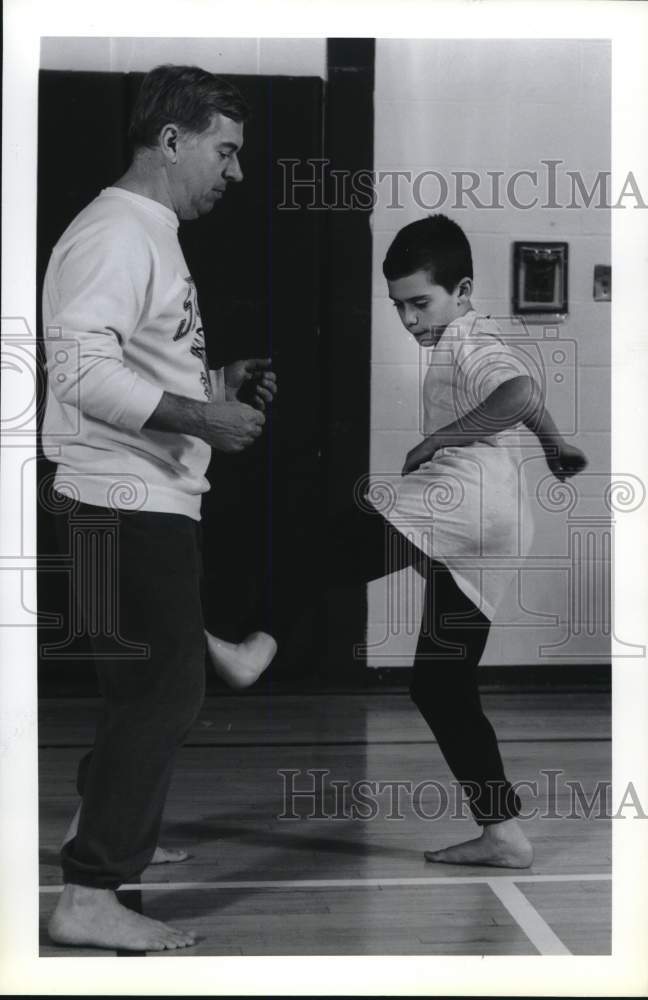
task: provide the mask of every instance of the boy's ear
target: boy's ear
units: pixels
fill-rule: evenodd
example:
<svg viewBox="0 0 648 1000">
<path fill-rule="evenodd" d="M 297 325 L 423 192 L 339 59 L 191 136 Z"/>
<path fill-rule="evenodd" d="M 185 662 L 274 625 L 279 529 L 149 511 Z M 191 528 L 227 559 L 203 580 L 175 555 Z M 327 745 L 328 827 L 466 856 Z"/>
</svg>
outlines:
<svg viewBox="0 0 648 1000">
<path fill-rule="evenodd" d="M 473 287 L 473 282 L 471 278 L 465 277 L 457 284 L 456 292 L 459 304 L 471 298 Z"/>
</svg>

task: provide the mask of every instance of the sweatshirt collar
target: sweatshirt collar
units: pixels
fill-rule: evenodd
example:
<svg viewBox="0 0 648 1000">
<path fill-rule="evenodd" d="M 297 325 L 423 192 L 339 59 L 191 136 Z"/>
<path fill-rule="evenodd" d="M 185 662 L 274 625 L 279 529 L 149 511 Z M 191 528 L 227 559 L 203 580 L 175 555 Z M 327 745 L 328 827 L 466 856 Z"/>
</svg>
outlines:
<svg viewBox="0 0 648 1000">
<path fill-rule="evenodd" d="M 155 216 L 157 219 L 177 231 L 179 225 L 179 221 L 175 212 L 155 200 L 119 187 L 109 186 L 101 191 L 102 195 L 116 196 L 137 205 Z"/>
</svg>

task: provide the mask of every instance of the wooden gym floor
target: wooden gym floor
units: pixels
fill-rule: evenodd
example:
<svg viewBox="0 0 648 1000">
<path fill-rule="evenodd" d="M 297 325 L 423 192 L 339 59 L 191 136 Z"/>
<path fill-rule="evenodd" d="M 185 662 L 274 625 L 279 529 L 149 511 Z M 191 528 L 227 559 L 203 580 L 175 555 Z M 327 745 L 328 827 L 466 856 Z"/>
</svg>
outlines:
<svg viewBox="0 0 648 1000">
<path fill-rule="evenodd" d="M 523 824 L 537 851 L 533 868 L 518 872 L 505 869 L 432 865 L 424 861 L 422 852 L 477 835 L 472 819 L 452 817 L 452 808 L 434 820 L 442 794 L 432 784 L 416 800 L 408 790 L 431 780 L 449 787 L 450 775 L 428 730 L 404 691 L 385 690 L 350 694 L 210 696 L 179 757 L 165 815 L 162 845 L 187 847 L 192 857 L 182 864 L 149 867 L 138 885 L 124 887 L 120 898 L 146 914 L 197 932 L 197 946 L 172 955 L 527 955 L 548 954 L 605 955 L 611 950 L 611 820 L 575 807 L 568 782 L 579 782 L 589 799 L 599 782 L 611 779 L 610 696 L 600 693 L 485 693 L 484 706 L 498 734 L 509 778 L 538 784 L 521 792 L 526 812 L 539 811 Z M 115 956 L 110 950 L 58 948 L 48 940 L 46 926 L 60 890 L 59 843 L 78 802 L 74 786 L 76 763 L 91 745 L 97 701 L 89 698 L 45 699 L 40 707 L 41 956 Z M 409 781 L 399 789 L 363 787 L 377 815 L 373 819 L 353 818 L 332 781 L 354 783 Z M 324 794 L 292 799 L 296 819 L 282 818 L 284 785 L 291 781 L 298 792 L 320 779 Z M 329 771 L 318 778 L 306 771 Z M 279 771 L 299 771 L 293 778 Z"/>
</svg>

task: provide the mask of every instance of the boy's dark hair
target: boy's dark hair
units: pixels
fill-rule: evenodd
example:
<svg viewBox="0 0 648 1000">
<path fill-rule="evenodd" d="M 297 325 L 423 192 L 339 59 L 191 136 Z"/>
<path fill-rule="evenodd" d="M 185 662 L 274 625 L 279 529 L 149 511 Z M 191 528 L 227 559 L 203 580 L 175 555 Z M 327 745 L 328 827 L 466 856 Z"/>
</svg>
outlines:
<svg viewBox="0 0 648 1000">
<path fill-rule="evenodd" d="M 399 231 L 388 249 L 383 265 L 383 272 L 386 280 L 395 280 L 412 274 L 420 270 L 429 272 L 431 280 L 451 293 L 463 277 L 474 277 L 470 243 L 460 226 L 442 214 L 437 214 L 411 223 Z"/>
<path fill-rule="evenodd" d="M 219 113 L 239 123 L 245 121 L 249 114 L 249 107 L 238 89 L 220 77 L 194 66 L 161 65 L 148 72 L 142 82 L 132 113 L 128 136 L 134 148 L 155 146 L 161 130 L 166 124 L 173 123 L 188 132 L 199 134 L 208 128 L 214 115 Z"/>
</svg>

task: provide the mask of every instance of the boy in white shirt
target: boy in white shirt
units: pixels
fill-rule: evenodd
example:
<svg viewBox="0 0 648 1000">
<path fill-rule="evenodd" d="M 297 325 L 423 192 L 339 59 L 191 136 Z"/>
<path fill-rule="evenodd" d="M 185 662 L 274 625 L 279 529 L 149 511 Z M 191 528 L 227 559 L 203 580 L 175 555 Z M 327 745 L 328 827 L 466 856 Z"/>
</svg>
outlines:
<svg viewBox="0 0 648 1000">
<path fill-rule="evenodd" d="M 450 768 L 463 789 L 482 836 L 448 848 L 424 852 L 428 861 L 524 868 L 532 863 L 533 849 L 519 825 L 520 800 L 506 776 L 493 728 L 481 708 L 477 669 L 498 604 L 530 539 L 519 528 L 530 519 L 520 482 L 520 431 L 526 426 L 538 436 L 551 470 L 561 481 L 579 471 L 587 464 L 582 452 L 564 441 L 545 407 L 541 389 L 511 352 L 494 321 L 478 315 L 472 305 L 473 267 L 469 242 L 458 224 L 438 214 L 407 225 L 393 239 L 382 268 L 401 322 L 421 346 L 433 349 L 423 389 L 424 437 L 405 457 L 401 480 L 376 476 L 349 524 L 340 524 L 328 551 L 328 581 L 338 586 L 375 579 L 412 564 L 426 576 L 425 607 L 412 673 L 410 694 L 431 729 Z"/>
</svg>

